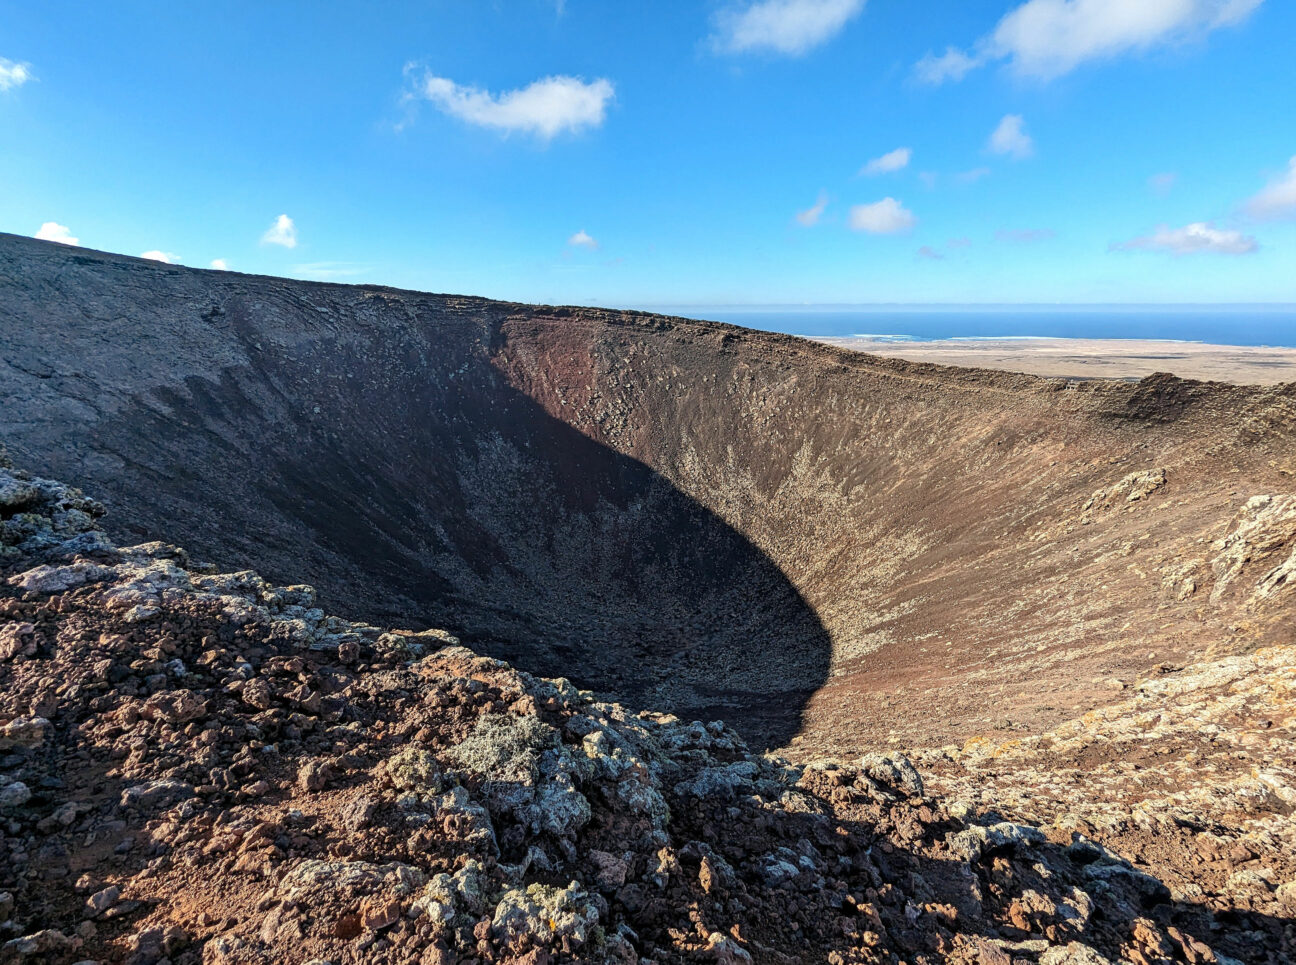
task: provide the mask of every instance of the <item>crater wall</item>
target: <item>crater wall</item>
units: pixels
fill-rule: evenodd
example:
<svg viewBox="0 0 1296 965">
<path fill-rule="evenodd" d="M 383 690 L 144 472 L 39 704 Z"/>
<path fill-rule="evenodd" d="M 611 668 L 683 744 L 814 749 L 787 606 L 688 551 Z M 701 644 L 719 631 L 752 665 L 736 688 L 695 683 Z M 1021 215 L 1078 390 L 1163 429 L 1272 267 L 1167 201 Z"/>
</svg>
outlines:
<svg viewBox="0 0 1296 965">
<path fill-rule="evenodd" d="M 1137 384 L 1051 380 L 886 360 L 719 324 L 594 309 L 557 308 L 193 270 L 0 235 L 0 438 L 23 464 L 106 497 L 120 539 L 170 538 L 224 566 L 254 566 L 274 581 L 315 583 L 328 610 L 383 624 L 450 627 L 484 651 L 638 704 L 731 721 L 757 743 L 848 753 L 884 741 L 946 741 L 1047 723 L 1110 700 L 1126 678 L 1204 652 L 1251 650 L 1286 634 L 1292 599 L 1279 573 L 1296 540 L 1275 512 L 1247 529 L 1252 497 L 1282 497 L 1292 489 L 1296 387 L 1245 388 L 1154 377 Z"/>
</svg>

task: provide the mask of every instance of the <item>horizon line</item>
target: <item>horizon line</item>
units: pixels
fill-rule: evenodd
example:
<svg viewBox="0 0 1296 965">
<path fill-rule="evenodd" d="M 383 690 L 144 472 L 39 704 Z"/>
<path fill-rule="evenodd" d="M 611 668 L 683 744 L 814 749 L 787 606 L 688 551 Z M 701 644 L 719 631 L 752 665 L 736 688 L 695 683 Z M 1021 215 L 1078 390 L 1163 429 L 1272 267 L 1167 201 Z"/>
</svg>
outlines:
<svg viewBox="0 0 1296 965">
<path fill-rule="evenodd" d="M 806 303 L 789 302 L 751 303 L 681 301 L 677 302 L 635 301 L 644 310 L 671 309 L 696 309 L 761 312 L 782 311 L 829 311 L 840 310 L 863 311 L 895 310 L 912 311 L 997 310 L 1254 310 L 1296 312 L 1296 302 L 876 302 Z"/>
</svg>

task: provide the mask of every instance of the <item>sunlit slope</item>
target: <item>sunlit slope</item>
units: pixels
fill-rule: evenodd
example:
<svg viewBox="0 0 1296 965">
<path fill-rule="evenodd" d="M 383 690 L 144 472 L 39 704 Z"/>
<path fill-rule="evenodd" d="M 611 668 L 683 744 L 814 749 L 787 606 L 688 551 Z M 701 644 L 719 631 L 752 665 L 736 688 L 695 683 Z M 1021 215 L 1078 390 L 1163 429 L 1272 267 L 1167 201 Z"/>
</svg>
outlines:
<svg viewBox="0 0 1296 965">
<path fill-rule="evenodd" d="M 186 269 L 3 236 L 0 252 L 0 438 L 25 465 L 104 495 L 122 538 L 174 540 L 224 566 L 254 566 L 276 582 L 311 581 L 331 610 L 381 623 L 445 626 L 518 665 L 689 717 L 726 717 L 760 742 L 853 751 L 882 739 L 937 742 L 1056 719 L 1115 697 L 1121 680 L 1193 654 L 1248 649 L 1290 633 L 1294 595 L 1283 569 L 1296 548 L 1296 389 L 1258 390 L 1154 377 L 1138 384 L 1059 381 L 884 360 L 730 326 L 592 309 L 555 309 L 359 286 L 327 285 Z"/>
</svg>

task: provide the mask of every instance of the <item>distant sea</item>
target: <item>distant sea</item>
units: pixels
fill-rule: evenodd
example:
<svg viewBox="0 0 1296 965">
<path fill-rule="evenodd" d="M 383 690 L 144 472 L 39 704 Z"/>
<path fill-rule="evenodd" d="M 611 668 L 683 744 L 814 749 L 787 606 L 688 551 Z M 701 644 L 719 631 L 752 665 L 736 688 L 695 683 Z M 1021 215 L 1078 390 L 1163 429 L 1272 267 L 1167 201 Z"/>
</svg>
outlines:
<svg viewBox="0 0 1296 965">
<path fill-rule="evenodd" d="M 1093 306 L 917 307 L 889 306 L 847 307 L 655 306 L 648 310 L 694 318 L 726 322 L 747 327 L 804 336 L 860 336 L 919 341 L 947 339 L 1046 338 L 1153 339 L 1239 345 L 1296 347 L 1296 305 L 1264 305 L 1260 306 Z"/>
</svg>

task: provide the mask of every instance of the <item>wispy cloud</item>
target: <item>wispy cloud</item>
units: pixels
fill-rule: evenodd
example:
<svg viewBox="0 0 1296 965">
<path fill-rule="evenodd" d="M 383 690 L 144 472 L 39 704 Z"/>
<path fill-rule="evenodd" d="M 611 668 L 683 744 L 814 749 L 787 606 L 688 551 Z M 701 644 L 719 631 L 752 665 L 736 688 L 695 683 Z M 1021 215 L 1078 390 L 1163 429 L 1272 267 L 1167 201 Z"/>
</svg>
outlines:
<svg viewBox="0 0 1296 965">
<path fill-rule="evenodd" d="M 948 252 L 955 252 L 972 246 L 969 238 L 951 238 L 943 245 L 944 251 L 939 247 L 928 245 L 921 246 L 916 253 L 917 257 L 928 260 L 945 260 L 949 257 Z"/>
<path fill-rule="evenodd" d="M 983 166 L 955 174 L 955 180 L 961 184 L 972 184 L 991 175 L 991 168 Z"/>
<path fill-rule="evenodd" d="M 557 75 L 540 79 L 523 88 L 495 93 L 427 73 L 417 83 L 414 96 L 427 100 L 444 113 L 470 124 L 507 133 L 519 132 L 533 135 L 547 141 L 564 132 L 573 133 L 602 125 L 615 94 L 613 82 L 602 78 L 589 82 L 577 77 Z"/>
<path fill-rule="evenodd" d="M 1030 157 L 1034 152 L 1034 143 L 1032 137 L 1026 133 L 1024 118 L 1020 115 L 1006 115 L 992 133 L 988 143 L 988 148 L 992 153 L 1008 156 L 1018 160 Z"/>
<path fill-rule="evenodd" d="M 1216 228 L 1211 224 L 1198 222 L 1180 228 L 1160 227 L 1152 234 L 1112 245 L 1112 250 L 1145 250 L 1162 251 L 1177 255 L 1208 253 L 1235 255 L 1249 254 L 1258 250 L 1259 246 L 1256 239 L 1237 230 Z"/>
<path fill-rule="evenodd" d="M 280 214 L 261 238 L 261 244 L 277 245 L 290 249 L 297 247 L 297 232 L 294 221 L 286 214 Z"/>
<path fill-rule="evenodd" d="M 997 241 L 1021 244 L 1031 244 L 1053 239 L 1057 236 L 1055 230 L 1047 229 L 1000 229 L 994 234 Z"/>
<path fill-rule="evenodd" d="M 594 250 L 598 248 L 599 244 L 595 238 L 590 235 L 583 229 L 577 232 L 568 238 L 567 243 L 568 247 L 582 247 Z"/>
<path fill-rule="evenodd" d="M 929 54 L 915 65 L 915 75 L 929 84 L 960 80 L 973 70 L 988 63 L 1006 61 L 1017 74 L 1046 81 L 1065 74 L 1087 62 L 1183 43 L 1244 22 L 1265 0 L 1028 0 L 1006 14 L 992 32 L 965 51 L 951 46 L 943 55 Z"/>
<path fill-rule="evenodd" d="M 1159 197 L 1165 197 L 1169 195 L 1178 181 L 1178 174 L 1171 172 L 1163 172 L 1151 176 L 1148 180 L 1149 187 L 1152 192 Z"/>
<path fill-rule="evenodd" d="M 901 147 L 871 160 L 865 164 L 859 173 L 863 176 L 874 176 L 899 171 L 908 166 L 912 157 L 912 150 L 907 147 Z"/>
<path fill-rule="evenodd" d="M 179 262 L 179 256 L 173 253 L 163 251 L 155 249 L 147 251 L 141 253 L 139 257 L 144 259 L 157 261 L 167 264 L 175 264 Z"/>
<path fill-rule="evenodd" d="M 4 92 L 21 86 L 33 78 L 28 64 L 16 62 L 0 57 L 0 92 Z"/>
<path fill-rule="evenodd" d="M 793 56 L 802 55 L 835 37 L 847 24 L 863 10 L 866 0 L 762 0 L 740 6 L 732 6 L 722 10 L 716 16 L 712 43 L 717 50 L 727 53 L 761 51 Z"/>
<path fill-rule="evenodd" d="M 1273 180 L 1270 184 L 1246 202 L 1244 208 L 1247 214 L 1260 220 L 1296 219 L 1296 157 L 1292 157 L 1286 172 Z"/>
<path fill-rule="evenodd" d="M 938 85 L 947 81 L 958 81 L 982 64 L 982 60 L 951 46 L 942 55 L 926 54 L 915 66 L 915 75 L 924 83 Z"/>
<path fill-rule="evenodd" d="M 910 230 L 917 222 L 916 216 L 899 201 L 888 196 L 879 202 L 857 205 L 850 209 L 849 224 L 853 230 L 876 234 L 894 234 Z"/>
<path fill-rule="evenodd" d="M 806 227 L 811 227 L 817 224 L 821 218 L 828 204 L 828 196 L 822 192 L 815 204 L 804 210 L 797 212 L 795 216 L 797 222 Z"/>
<path fill-rule="evenodd" d="M 210 265 L 210 269 L 225 271 L 229 269 L 227 261 L 221 258 L 211 260 Z"/>
<path fill-rule="evenodd" d="M 69 245 L 76 246 L 80 244 L 79 238 L 72 236 L 70 230 L 67 226 L 52 221 L 43 223 L 34 235 L 36 239 L 51 241 Z"/>
</svg>

